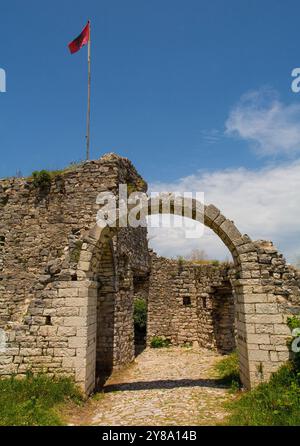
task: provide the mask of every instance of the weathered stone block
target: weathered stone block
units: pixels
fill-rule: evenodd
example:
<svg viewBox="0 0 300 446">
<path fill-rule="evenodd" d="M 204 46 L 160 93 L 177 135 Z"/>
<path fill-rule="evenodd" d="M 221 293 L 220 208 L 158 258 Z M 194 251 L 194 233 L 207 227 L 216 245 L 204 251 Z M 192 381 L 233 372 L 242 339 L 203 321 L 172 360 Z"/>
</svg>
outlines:
<svg viewBox="0 0 300 446">
<path fill-rule="evenodd" d="M 66 288 L 64 289 L 59 289 L 58 292 L 58 296 L 60 297 L 64 297 L 68 298 L 77 297 L 79 296 L 79 290 L 76 288 Z"/>
</svg>

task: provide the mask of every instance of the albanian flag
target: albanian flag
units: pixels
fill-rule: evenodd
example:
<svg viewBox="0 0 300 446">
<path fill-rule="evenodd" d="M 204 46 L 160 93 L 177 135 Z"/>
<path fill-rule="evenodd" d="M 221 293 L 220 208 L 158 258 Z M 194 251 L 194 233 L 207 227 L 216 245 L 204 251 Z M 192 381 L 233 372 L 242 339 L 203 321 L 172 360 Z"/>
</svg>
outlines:
<svg viewBox="0 0 300 446">
<path fill-rule="evenodd" d="M 89 42 L 90 36 L 90 22 L 89 20 L 87 24 L 85 27 L 82 31 L 80 35 L 73 40 L 68 46 L 71 53 L 72 54 L 77 52 L 78 51 L 85 45 Z"/>
</svg>

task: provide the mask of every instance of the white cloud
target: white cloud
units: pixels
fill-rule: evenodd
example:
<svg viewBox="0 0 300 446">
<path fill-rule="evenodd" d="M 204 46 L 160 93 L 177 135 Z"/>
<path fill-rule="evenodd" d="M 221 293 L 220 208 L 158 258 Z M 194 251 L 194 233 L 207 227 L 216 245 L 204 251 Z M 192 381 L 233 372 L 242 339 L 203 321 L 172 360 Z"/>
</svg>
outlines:
<svg viewBox="0 0 300 446">
<path fill-rule="evenodd" d="M 251 142 L 258 154 L 263 155 L 274 155 L 278 154 L 293 155 L 300 152 L 300 103 L 285 105 L 278 99 L 278 95 L 274 90 L 261 89 L 261 90 L 249 93 L 243 96 L 238 104 L 232 109 L 226 122 L 226 134 L 232 136 L 236 136 Z"/>
<path fill-rule="evenodd" d="M 217 206 L 226 217 L 235 221 L 237 227 L 243 233 L 247 233 L 253 240 L 258 239 L 272 240 L 291 262 L 300 252 L 300 160 L 277 166 L 270 166 L 257 171 L 242 168 L 211 172 L 200 172 L 181 179 L 173 183 L 157 183 L 150 186 L 151 191 L 182 191 L 204 192 L 206 204 L 212 203 Z M 173 228 L 149 228 L 150 244 L 160 255 L 171 256 L 182 255 L 190 252 L 192 248 L 197 247 L 205 250 L 211 258 L 224 259 L 230 255 L 218 237 L 206 228 L 204 235 L 201 239 L 185 239 L 183 229 Z"/>
</svg>

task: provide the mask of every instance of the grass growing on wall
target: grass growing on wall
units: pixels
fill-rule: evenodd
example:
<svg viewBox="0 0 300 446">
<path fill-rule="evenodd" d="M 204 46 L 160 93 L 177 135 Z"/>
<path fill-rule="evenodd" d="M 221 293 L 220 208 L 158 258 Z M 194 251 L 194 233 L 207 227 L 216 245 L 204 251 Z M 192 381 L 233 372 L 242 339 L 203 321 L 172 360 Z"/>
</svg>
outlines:
<svg viewBox="0 0 300 446">
<path fill-rule="evenodd" d="M 159 336 L 155 336 L 151 339 L 150 343 L 150 347 L 153 348 L 162 348 L 169 347 L 171 343 L 170 340 L 164 338 Z"/>
<path fill-rule="evenodd" d="M 32 376 L 28 375 L 25 379 L 20 379 L 12 378 L 0 380 L 0 426 L 17 426 L 62 425 L 63 421 L 61 417 L 61 408 L 64 403 L 71 401 L 78 403 L 82 400 L 82 395 L 71 379 L 67 378 L 54 379 L 44 375 Z"/>
<path fill-rule="evenodd" d="M 82 165 L 82 162 L 72 162 L 70 165 L 63 169 L 57 170 L 48 170 L 44 169 L 40 171 L 34 171 L 31 176 L 33 183 L 34 187 L 39 188 L 46 188 L 50 187 L 52 179 L 56 177 L 65 173 L 71 172 Z"/>
</svg>

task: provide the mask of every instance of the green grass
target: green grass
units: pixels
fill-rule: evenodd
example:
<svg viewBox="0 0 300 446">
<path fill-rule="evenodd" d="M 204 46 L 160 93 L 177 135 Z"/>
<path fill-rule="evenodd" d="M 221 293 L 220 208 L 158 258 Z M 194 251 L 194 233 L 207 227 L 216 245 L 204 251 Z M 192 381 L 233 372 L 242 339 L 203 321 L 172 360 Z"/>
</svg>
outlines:
<svg viewBox="0 0 300 446">
<path fill-rule="evenodd" d="M 215 365 L 215 369 L 221 382 L 231 387 L 232 390 L 236 390 L 240 388 L 241 384 L 239 374 L 239 370 L 238 357 L 237 352 L 234 352 L 228 355 L 223 358 Z"/>
<path fill-rule="evenodd" d="M 227 421 L 227 425 L 256 426 L 300 426 L 300 353 L 295 353 L 293 358 L 281 367 L 277 372 L 273 374 L 268 382 L 259 385 L 251 391 L 242 393 L 233 401 L 226 406 L 231 414 Z M 296 316 L 288 318 L 287 324 L 291 330 L 300 326 L 300 319 Z"/>
<path fill-rule="evenodd" d="M 170 344 L 170 340 L 164 338 L 159 336 L 155 336 L 151 339 L 150 343 L 150 347 L 153 348 L 162 348 L 169 347 L 171 343 Z"/>
<path fill-rule="evenodd" d="M 281 367 L 277 372 L 273 374 L 268 382 L 262 383 L 252 390 L 238 393 L 236 398 L 226 405 L 230 414 L 226 422 L 227 425 L 248 426 L 300 426 L 300 353 L 295 353 L 293 358 Z M 238 361 L 237 354 L 235 353 L 221 360 L 216 366 L 216 370 L 220 379 L 232 387 L 234 382 L 238 379 Z M 300 326 L 300 319 L 296 316 L 288 318 L 287 324 L 291 330 Z"/>
<path fill-rule="evenodd" d="M 83 400 L 80 392 L 76 387 L 71 379 L 67 378 L 49 378 L 44 375 L 32 376 L 28 375 L 25 379 L 20 379 L 12 378 L 0 380 L 0 426 L 15 426 L 62 425 L 61 409 L 63 404 L 71 401 L 78 403 Z"/>
<path fill-rule="evenodd" d="M 34 187 L 39 188 L 49 188 L 51 185 L 52 180 L 56 177 L 72 171 L 79 167 L 83 163 L 81 162 L 74 162 L 70 164 L 66 168 L 59 170 L 46 170 L 44 169 L 40 171 L 34 171 L 31 176 L 30 178 L 32 178 Z"/>
<path fill-rule="evenodd" d="M 290 362 L 283 366 L 273 375 L 268 383 L 263 383 L 251 391 L 246 392 L 227 405 L 227 407 L 231 413 L 226 424 L 231 425 L 254 426 L 300 426 L 300 376 L 299 369 L 296 363 Z"/>
<path fill-rule="evenodd" d="M 300 361 L 298 353 L 292 361 L 288 362 L 272 375 L 270 381 L 261 384 L 251 391 L 240 392 L 236 393 L 236 398 L 225 405 L 230 414 L 225 425 L 242 426 L 300 426 Z M 234 391 L 238 391 L 240 387 L 238 360 L 237 353 L 232 353 L 224 358 L 216 364 L 215 369 L 221 382 L 229 386 Z"/>
</svg>

